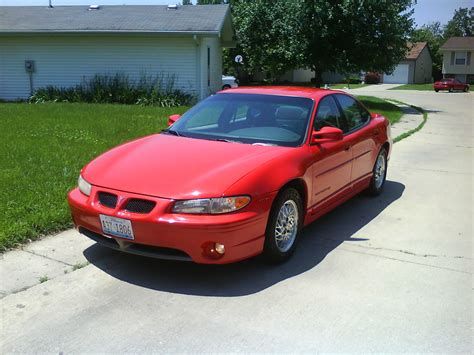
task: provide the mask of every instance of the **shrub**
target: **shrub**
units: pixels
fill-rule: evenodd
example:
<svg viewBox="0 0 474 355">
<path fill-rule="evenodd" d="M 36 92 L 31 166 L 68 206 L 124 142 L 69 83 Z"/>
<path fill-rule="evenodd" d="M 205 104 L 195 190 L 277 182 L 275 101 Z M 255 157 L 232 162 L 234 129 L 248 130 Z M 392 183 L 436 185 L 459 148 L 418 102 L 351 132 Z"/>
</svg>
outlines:
<svg viewBox="0 0 474 355">
<path fill-rule="evenodd" d="M 380 83 L 380 76 L 378 73 L 374 72 L 367 72 L 365 76 L 365 83 L 368 84 L 376 84 Z"/>
<path fill-rule="evenodd" d="M 85 79 L 79 84 L 73 87 L 61 87 L 49 86 L 37 89 L 29 99 L 29 103 L 60 102 L 114 103 L 127 104 L 150 105 L 165 107 L 169 107 L 185 105 L 190 105 L 196 100 L 193 96 L 182 91 L 174 88 L 175 76 L 166 76 L 161 75 L 151 76 L 142 75 L 138 81 L 133 81 L 125 74 L 117 73 L 113 75 L 102 75 L 98 74 L 89 79 Z"/>
</svg>

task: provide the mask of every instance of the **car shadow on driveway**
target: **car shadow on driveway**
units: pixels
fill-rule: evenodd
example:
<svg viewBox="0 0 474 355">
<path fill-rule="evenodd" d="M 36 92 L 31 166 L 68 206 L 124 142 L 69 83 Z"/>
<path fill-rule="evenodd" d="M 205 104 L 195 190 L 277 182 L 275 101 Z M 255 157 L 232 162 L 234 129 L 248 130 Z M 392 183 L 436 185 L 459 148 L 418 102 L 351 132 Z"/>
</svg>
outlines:
<svg viewBox="0 0 474 355">
<path fill-rule="evenodd" d="M 391 204 L 402 196 L 405 186 L 399 182 L 387 181 L 384 192 L 376 198 L 367 197 L 362 194 L 352 199 L 305 228 L 296 252 L 290 260 L 284 264 L 272 265 L 266 263 L 258 257 L 237 263 L 225 265 L 202 265 L 189 262 L 178 262 L 154 259 L 118 252 L 95 244 L 85 250 L 84 255 L 91 263 L 110 275 L 120 280 L 143 287 L 166 292 L 192 295 L 222 297 L 235 297 L 256 293 L 282 281 L 305 272 L 315 267 L 324 260 L 327 255 L 345 241 L 358 242 L 367 238 L 352 238 L 352 236 L 376 217 Z M 371 235 L 372 240 L 378 235 Z"/>
</svg>

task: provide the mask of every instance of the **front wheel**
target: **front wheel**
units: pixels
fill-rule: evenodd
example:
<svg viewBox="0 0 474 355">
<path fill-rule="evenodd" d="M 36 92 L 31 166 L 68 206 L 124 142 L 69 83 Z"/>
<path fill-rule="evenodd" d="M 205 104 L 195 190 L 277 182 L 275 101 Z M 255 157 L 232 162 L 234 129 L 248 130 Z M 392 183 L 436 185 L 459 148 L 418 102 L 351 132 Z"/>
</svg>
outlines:
<svg viewBox="0 0 474 355">
<path fill-rule="evenodd" d="M 294 251 L 301 232 L 303 221 L 303 209 L 301 197 L 297 190 L 293 188 L 287 188 L 279 193 L 272 207 L 265 234 L 265 241 L 263 255 L 267 261 L 279 263 L 288 259 Z"/>
<path fill-rule="evenodd" d="M 439 92 L 439 90 L 437 89 L 433 90 L 436 92 Z"/>
<path fill-rule="evenodd" d="M 470 91 L 469 90 L 469 88 L 468 87 L 464 87 L 463 91 L 466 92 Z"/>
<path fill-rule="evenodd" d="M 453 88 L 449 88 L 449 92 L 452 93 L 454 91 Z"/>
<path fill-rule="evenodd" d="M 385 184 L 387 171 L 387 152 L 385 148 L 382 148 L 379 153 L 375 162 L 373 170 L 373 175 L 369 187 L 367 191 L 370 195 L 375 196 L 379 195 L 382 191 Z"/>
</svg>

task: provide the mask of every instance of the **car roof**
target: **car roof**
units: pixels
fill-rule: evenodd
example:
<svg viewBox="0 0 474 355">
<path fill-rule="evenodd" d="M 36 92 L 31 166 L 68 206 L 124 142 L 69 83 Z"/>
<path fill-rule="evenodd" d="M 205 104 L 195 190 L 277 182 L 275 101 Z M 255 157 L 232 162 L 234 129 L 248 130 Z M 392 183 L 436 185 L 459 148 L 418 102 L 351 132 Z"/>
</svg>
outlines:
<svg viewBox="0 0 474 355">
<path fill-rule="evenodd" d="M 245 94 L 260 94 L 282 96 L 303 97 L 313 99 L 318 99 L 331 93 L 341 93 L 345 94 L 343 91 L 326 89 L 321 89 L 308 87 L 290 86 L 250 86 L 248 87 L 241 87 L 224 90 L 219 92 L 219 94 L 230 94 L 234 93 Z"/>
</svg>

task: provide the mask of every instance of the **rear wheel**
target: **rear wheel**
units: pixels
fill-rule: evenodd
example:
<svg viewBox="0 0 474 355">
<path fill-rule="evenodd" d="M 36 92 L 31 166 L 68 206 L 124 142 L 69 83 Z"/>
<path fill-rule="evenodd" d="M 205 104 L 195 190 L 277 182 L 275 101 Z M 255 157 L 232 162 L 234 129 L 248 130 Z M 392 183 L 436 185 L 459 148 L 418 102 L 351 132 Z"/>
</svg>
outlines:
<svg viewBox="0 0 474 355">
<path fill-rule="evenodd" d="M 466 92 L 468 92 L 469 88 L 468 90 L 468 87 L 464 87 L 463 91 Z"/>
<path fill-rule="evenodd" d="M 288 188 L 282 190 L 276 198 L 271 210 L 266 230 L 263 255 L 268 261 L 278 263 L 287 260 L 295 250 L 297 242 L 301 232 L 303 221 L 303 210 L 301 197 L 297 190 L 293 188 Z"/>
<path fill-rule="evenodd" d="M 232 87 L 230 85 L 226 84 L 227 85 L 223 85 L 222 89 L 225 90 L 229 89 Z"/>
<path fill-rule="evenodd" d="M 379 195 L 382 191 L 385 184 L 387 171 L 387 152 L 385 148 L 382 148 L 379 153 L 375 162 L 373 170 L 373 175 L 369 187 L 367 191 L 370 195 L 375 196 Z"/>
<path fill-rule="evenodd" d="M 449 88 L 449 92 L 452 93 L 453 92 L 453 88 Z"/>
<path fill-rule="evenodd" d="M 436 92 L 439 92 L 439 90 L 437 89 L 433 90 Z"/>
</svg>

